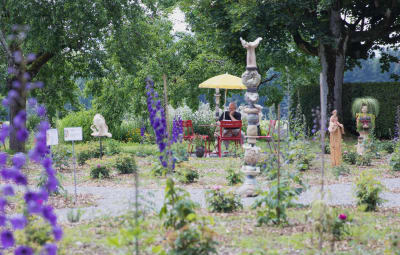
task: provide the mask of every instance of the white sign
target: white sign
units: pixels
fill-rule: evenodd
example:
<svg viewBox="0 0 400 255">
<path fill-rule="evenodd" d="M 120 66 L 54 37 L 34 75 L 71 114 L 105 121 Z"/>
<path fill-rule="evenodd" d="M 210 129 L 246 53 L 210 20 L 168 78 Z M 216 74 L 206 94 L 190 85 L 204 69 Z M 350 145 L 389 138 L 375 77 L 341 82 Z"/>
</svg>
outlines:
<svg viewBox="0 0 400 255">
<path fill-rule="evenodd" d="M 81 141 L 82 139 L 82 127 L 72 127 L 70 128 L 64 128 L 64 140 L 67 141 Z"/>
<path fill-rule="evenodd" d="M 58 133 L 57 129 L 48 129 L 46 132 L 46 144 L 47 146 L 56 145 L 58 144 Z"/>
</svg>

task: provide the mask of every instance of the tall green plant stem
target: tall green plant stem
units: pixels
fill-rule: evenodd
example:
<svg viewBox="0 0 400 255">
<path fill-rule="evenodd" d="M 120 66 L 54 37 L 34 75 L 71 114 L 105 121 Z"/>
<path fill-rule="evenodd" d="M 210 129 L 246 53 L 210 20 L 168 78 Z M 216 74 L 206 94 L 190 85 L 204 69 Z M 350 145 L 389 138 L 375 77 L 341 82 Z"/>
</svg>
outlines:
<svg viewBox="0 0 400 255">
<path fill-rule="evenodd" d="M 277 159 L 278 168 L 277 171 L 277 183 L 278 187 L 277 192 L 277 206 L 277 213 L 278 225 L 280 222 L 280 213 L 281 215 L 280 208 L 280 104 L 278 104 L 277 114 L 278 124 L 278 143 L 277 154 L 278 152 Z"/>
</svg>

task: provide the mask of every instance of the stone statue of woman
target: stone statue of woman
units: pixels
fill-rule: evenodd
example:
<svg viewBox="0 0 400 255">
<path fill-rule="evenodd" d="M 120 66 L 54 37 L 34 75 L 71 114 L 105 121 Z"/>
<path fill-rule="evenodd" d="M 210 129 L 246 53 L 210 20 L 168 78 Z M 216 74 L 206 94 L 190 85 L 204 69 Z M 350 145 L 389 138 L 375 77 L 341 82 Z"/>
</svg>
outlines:
<svg viewBox="0 0 400 255">
<path fill-rule="evenodd" d="M 342 124 L 338 122 L 337 111 L 333 109 L 331 118 L 330 118 L 328 130 L 330 134 L 330 146 L 331 162 L 332 166 L 337 166 L 341 164 L 342 158 L 342 154 L 341 149 L 342 145 L 342 134 L 344 134 L 344 128 Z"/>
</svg>

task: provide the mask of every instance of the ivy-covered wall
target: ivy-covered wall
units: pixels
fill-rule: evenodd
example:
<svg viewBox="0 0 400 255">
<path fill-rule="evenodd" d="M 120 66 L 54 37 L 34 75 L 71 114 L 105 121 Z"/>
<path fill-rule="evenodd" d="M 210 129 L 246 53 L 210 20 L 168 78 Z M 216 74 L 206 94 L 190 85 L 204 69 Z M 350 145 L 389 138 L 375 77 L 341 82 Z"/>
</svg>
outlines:
<svg viewBox="0 0 400 255">
<path fill-rule="evenodd" d="M 389 138 L 393 136 L 394 132 L 396 107 L 400 104 L 400 82 L 386 82 L 384 83 L 347 83 L 343 84 L 343 116 L 338 116 L 344 125 L 346 130 L 354 134 L 357 134 L 355 124 L 355 120 L 352 116 L 351 111 L 351 104 L 355 98 L 369 96 L 376 98 L 380 104 L 380 112 L 376 119 L 376 128 L 375 133 L 378 138 Z M 298 89 L 292 96 L 292 113 L 300 101 L 303 114 L 305 114 L 309 130 L 312 130 L 312 121 L 311 110 L 320 105 L 320 95 L 319 86 L 305 86 Z"/>
</svg>

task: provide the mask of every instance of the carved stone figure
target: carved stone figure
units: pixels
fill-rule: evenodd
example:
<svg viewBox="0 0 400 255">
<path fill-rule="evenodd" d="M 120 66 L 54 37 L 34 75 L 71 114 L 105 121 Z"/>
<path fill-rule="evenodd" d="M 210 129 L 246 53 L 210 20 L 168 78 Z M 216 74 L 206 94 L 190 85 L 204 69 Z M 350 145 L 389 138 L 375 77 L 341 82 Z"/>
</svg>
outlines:
<svg viewBox="0 0 400 255">
<path fill-rule="evenodd" d="M 92 124 L 90 128 L 94 132 L 90 135 L 98 137 L 100 136 L 112 137 L 112 134 L 108 132 L 108 126 L 106 125 L 104 117 L 100 114 L 96 114 L 94 117 L 93 122 L 93 126 Z"/>
<path fill-rule="evenodd" d="M 337 111 L 333 109 L 332 115 L 330 119 L 328 131 L 330 132 L 330 146 L 331 162 L 332 166 L 337 166 L 341 164 L 342 158 L 342 154 L 341 150 L 342 146 L 342 134 L 344 134 L 344 128 L 342 124 L 338 122 Z"/>
<path fill-rule="evenodd" d="M 247 49 L 247 55 L 246 59 L 247 63 L 246 67 L 249 68 L 255 68 L 257 67 L 256 62 L 255 48 L 257 47 L 262 39 L 261 37 L 257 38 L 255 41 L 251 42 L 247 42 L 240 37 L 240 41 L 241 41 L 243 47 Z"/>
</svg>

